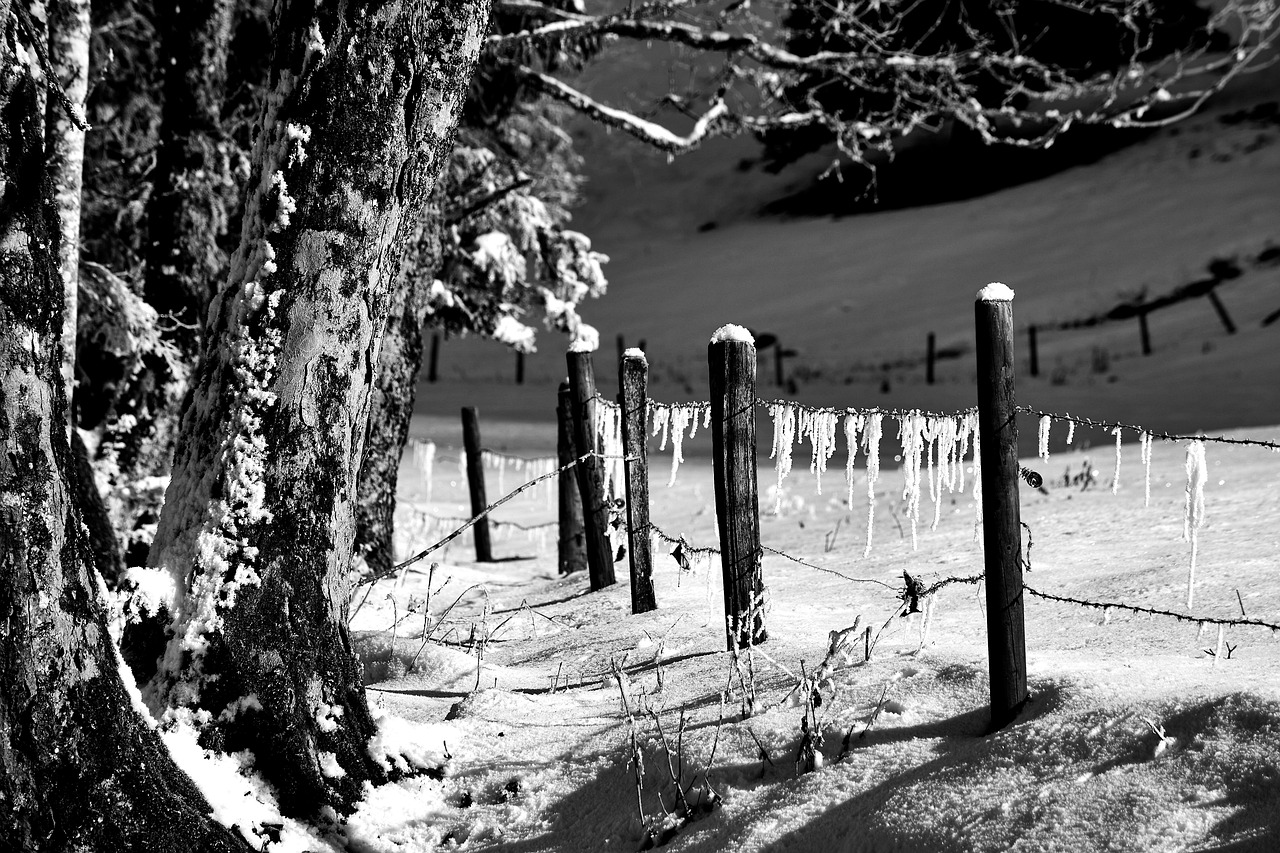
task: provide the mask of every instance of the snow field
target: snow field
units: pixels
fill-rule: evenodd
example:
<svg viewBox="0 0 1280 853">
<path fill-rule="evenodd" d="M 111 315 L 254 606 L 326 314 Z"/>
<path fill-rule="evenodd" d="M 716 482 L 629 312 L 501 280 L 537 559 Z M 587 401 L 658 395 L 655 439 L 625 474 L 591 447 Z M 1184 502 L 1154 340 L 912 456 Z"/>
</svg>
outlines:
<svg viewBox="0 0 1280 853">
<path fill-rule="evenodd" d="M 809 477 L 788 478 L 782 515 L 762 496 L 762 542 L 858 583 L 765 553 L 769 641 L 753 654 L 758 713 L 742 718 L 742 691 L 724 650 L 718 563 L 683 572 L 669 554 L 655 550 L 656 612 L 632 617 L 625 580 L 601 593 L 585 593 L 585 577 L 557 578 L 554 552 L 513 538 L 506 547 L 527 560 L 470 565 L 464 535 L 434 574 L 433 633 L 450 644 L 422 646 L 408 618 L 397 628 L 396 667 L 369 668 L 370 659 L 389 659 L 392 601 L 402 617 L 411 597 L 424 598 L 427 568 L 379 585 L 353 624 L 369 672 L 386 680 L 370 685 L 373 704 L 431 730 L 453 757 L 445 780 L 413 779 L 374 792 L 349 824 L 350 850 L 636 850 L 643 838 L 619 685 L 608 673 L 618 663 L 634 714 L 644 763 L 644 809 L 652 820 L 674 805 L 667 751 L 682 753 L 691 800 L 703 784 L 703 767 L 723 803 L 707 817 L 684 826 L 669 844 L 672 850 L 1170 850 L 1220 845 L 1242 850 L 1274 850 L 1280 834 L 1280 642 L 1264 629 L 1226 628 L 1223 643 L 1236 648 L 1229 660 L 1211 656 L 1217 631 L 1168 620 L 1027 600 L 1027 644 L 1033 703 L 1011 728 L 986 737 L 985 625 L 980 585 L 955 584 L 937 593 L 925 637 L 922 615 L 893 619 L 903 570 L 924 582 L 981 572 L 970 493 L 942 493 L 935 531 L 922 525 L 913 551 L 903 491 L 910 472 L 884 469 L 875 487 L 873 549 L 865 556 L 865 505 L 814 488 Z M 1178 610 L 1186 607 L 1186 447 L 1156 441 L 1151 448 L 1150 507 L 1142 474 L 1125 476 L 1111 495 L 1111 446 L 1023 461 L 1043 475 L 1048 494 L 1023 488 L 1023 515 L 1033 537 L 1029 582 L 1046 592 Z M 1274 571 L 1280 516 L 1274 453 L 1208 443 L 1195 613 L 1280 620 L 1280 579 Z M 850 627 L 858 616 L 879 635 L 871 662 L 863 661 L 860 637 L 820 693 L 821 770 L 800 775 L 795 762 L 804 707 L 793 691 L 802 670 L 814 671 L 826 655 L 830 632 Z M 656 525 L 696 547 L 715 546 L 710 466 L 694 458 L 670 489 L 655 484 L 651 508 Z M 432 508 L 442 515 L 464 514 L 465 484 L 448 485 L 448 465 L 438 465 Z M 541 500 L 509 503 L 514 521 L 553 518 Z M 1100 476 L 1086 491 L 1061 485 L 1087 458 Z M 424 489 L 405 466 L 406 492 Z M 1143 457 L 1141 444 L 1123 447 L 1123 456 Z M 651 447 L 651 464 L 660 471 L 664 454 Z"/>
</svg>

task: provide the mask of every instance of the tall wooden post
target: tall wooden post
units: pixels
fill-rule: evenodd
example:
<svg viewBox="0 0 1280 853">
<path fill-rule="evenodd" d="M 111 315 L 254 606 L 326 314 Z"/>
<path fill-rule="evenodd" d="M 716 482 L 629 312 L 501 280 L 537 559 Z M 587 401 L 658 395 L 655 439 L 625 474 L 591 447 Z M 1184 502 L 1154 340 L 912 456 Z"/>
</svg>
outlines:
<svg viewBox="0 0 1280 853">
<path fill-rule="evenodd" d="M 575 469 L 560 472 L 558 479 L 559 517 L 558 567 L 560 575 L 587 569 L 587 561 L 582 504 L 578 490 Z M 560 383 L 557 401 L 557 422 L 558 426 L 557 447 L 558 464 L 562 468 L 578 456 L 574 447 L 572 416 L 572 397 L 568 380 Z"/>
<path fill-rule="evenodd" d="M 750 333 L 738 326 L 724 326 L 713 337 L 708 350 L 713 440 L 714 485 L 721 553 L 728 648 L 741 647 L 763 643 L 767 637 L 762 612 L 764 589 L 761 570 L 756 459 L 755 410 L 756 349 Z"/>
<path fill-rule="evenodd" d="M 486 496 L 478 415 L 476 407 L 465 407 L 461 409 L 462 415 L 463 437 L 472 517 L 479 515 L 488 506 Z M 474 523 L 473 530 L 477 562 L 492 562 L 492 556 L 488 516 Z"/>
<path fill-rule="evenodd" d="M 934 384 L 935 378 L 936 342 L 936 337 L 934 333 L 930 332 L 927 337 L 926 368 L 926 383 L 930 385 Z"/>
<path fill-rule="evenodd" d="M 438 333 L 432 335 L 429 353 L 428 372 L 427 378 L 429 383 L 434 383 L 438 381 L 438 364 L 440 344 L 440 336 Z"/>
<path fill-rule="evenodd" d="M 525 376 L 525 354 L 517 350 L 516 355 L 515 379 L 516 385 L 523 385 Z"/>
<path fill-rule="evenodd" d="M 584 532 L 591 590 L 598 590 L 615 582 L 613 559 L 607 534 L 608 520 L 608 503 L 604 485 L 604 467 L 601 459 L 593 456 L 576 465 L 577 481 L 583 509 Z M 598 449 L 595 425 L 596 390 L 590 352 L 577 352 L 570 350 L 567 355 L 575 452 L 581 455 Z"/>
<path fill-rule="evenodd" d="M 1003 728 L 1015 718 L 1028 697 L 1027 688 L 1019 491 L 1019 470 L 1016 419 L 1012 290 L 1002 284 L 992 283 L 979 292 L 975 308 L 978 408 L 981 449 L 982 502 L 992 729 Z"/>
<path fill-rule="evenodd" d="M 1145 356 L 1149 356 L 1152 350 L 1148 325 L 1148 312 L 1145 308 L 1141 308 L 1138 313 L 1142 353 Z"/>
<path fill-rule="evenodd" d="M 649 513 L 650 509 L 646 439 L 648 432 L 647 401 L 647 382 L 648 364 L 641 350 L 624 350 L 619 366 L 619 378 L 622 438 L 625 458 L 626 502 L 628 523 L 632 613 L 643 613 L 657 609 L 652 578 L 652 556 Z"/>
<path fill-rule="evenodd" d="M 1029 340 L 1029 374 L 1034 377 L 1039 375 L 1038 345 L 1037 334 L 1038 331 L 1036 325 L 1031 325 L 1028 330 Z"/>
</svg>

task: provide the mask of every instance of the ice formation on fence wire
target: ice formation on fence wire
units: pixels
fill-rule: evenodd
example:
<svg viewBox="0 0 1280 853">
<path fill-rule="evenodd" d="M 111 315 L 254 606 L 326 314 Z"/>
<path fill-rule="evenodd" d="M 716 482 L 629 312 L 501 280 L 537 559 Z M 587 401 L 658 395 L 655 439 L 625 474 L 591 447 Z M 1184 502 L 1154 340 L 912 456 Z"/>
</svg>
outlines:
<svg viewBox="0 0 1280 853">
<path fill-rule="evenodd" d="M 507 468 L 511 468 L 521 476 L 522 484 L 552 472 L 558 467 L 558 457 L 540 457 L 528 459 L 484 450 L 482 454 L 482 464 L 497 471 L 498 477 L 498 494 L 506 496 L 505 475 Z M 551 477 L 541 483 L 541 490 L 545 501 L 550 508 L 555 498 L 554 483 Z M 529 493 L 530 497 L 537 495 L 537 489 Z"/>
<path fill-rule="evenodd" d="M 704 429 L 709 429 L 711 413 L 709 403 L 665 404 L 649 400 L 649 418 L 652 424 L 651 435 L 660 437 L 659 451 L 665 450 L 669 438 L 672 445 L 672 465 L 667 487 L 674 485 L 680 464 L 684 462 L 682 450 L 685 430 L 688 430 L 688 436 L 691 440 L 696 437 L 700 419 Z"/>
<path fill-rule="evenodd" d="M 425 486 L 425 501 L 430 502 L 432 497 L 433 479 L 433 473 L 437 447 L 434 442 L 414 440 L 410 443 L 413 462 L 422 476 Z"/>
<path fill-rule="evenodd" d="M 1046 464 L 1049 460 L 1049 440 L 1052 418 L 1048 415 L 1042 415 L 1039 420 L 1038 433 L 1038 455 Z"/>
<path fill-rule="evenodd" d="M 847 450 L 847 455 L 845 472 L 847 488 L 847 501 L 850 511 L 853 506 L 854 478 L 854 471 L 857 453 L 859 433 L 865 424 L 865 416 L 860 413 L 847 413 L 844 418 L 844 428 Z"/>
<path fill-rule="evenodd" d="M 1185 465 L 1187 477 L 1184 522 L 1184 538 L 1192 543 L 1188 576 L 1187 607 L 1192 607 L 1195 572 L 1198 553 L 1198 532 L 1204 521 L 1205 513 L 1204 487 L 1207 481 L 1207 466 L 1203 441 L 1196 440 L 1188 442 Z"/>
<path fill-rule="evenodd" d="M 614 498 L 626 496 L 624 450 L 621 431 L 621 407 L 615 403 L 600 399 L 594 408 L 595 412 L 594 423 L 597 450 L 602 457 L 606 493 Z"/>
<path fill-rule="evenodd" d="M 1066 439 L 1066 445 L 1072 445 L 1073 443 L 1074 436 L 1076 425 L 1075 421 L 1068 421 L 1068 431 Z"/>
<path fill-rule="evenodd" d="M 1145 478 L 1144 507 L 1150 507 L 1151 479 L 1152 437 L 1151 433 L 1145 431 L 1140 434 L 1140 440 L 1141 460 L 1144 466 Z"/>
<path fill-rule="evenodd" d="M 1118 494 L 1119 478 L 1121 463 L 1122 427 L 1118 425 L 1111 431 L 1115 438 L 1115 462 L 1111 490 L 1112 494 Z"/>
<path fill-rule="evenodd" d="M 868 417 L 864 438 L 867 460 L 867 490 L 868 502 L 867 525 L 867 537 L 864 552 L 864 557 L 870 554 L 874 524 L 875 484 L 878 479 L 880 466 L 879 445 L 882 432 L 882 423 L 883 415 L 879 412 L 872 412 Z"/>
</svg>

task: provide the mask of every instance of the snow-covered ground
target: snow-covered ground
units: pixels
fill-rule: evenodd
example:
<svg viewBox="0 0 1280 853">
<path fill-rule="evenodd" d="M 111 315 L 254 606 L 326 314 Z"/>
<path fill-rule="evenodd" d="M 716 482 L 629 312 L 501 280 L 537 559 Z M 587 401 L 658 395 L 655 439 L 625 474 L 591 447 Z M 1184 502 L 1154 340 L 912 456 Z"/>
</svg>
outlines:
<svg viewBox="0 0 1280 853">
<path fill-rule="evenodd" d="M 421 777 L 377 789 L 347 824 L 348 849 L 363 851 L 475 850 L 562 851 L 638 849 L 653 827 L 676 827 L 668 848 L 687 851 L 1280 850 L 1280 638 L 1265 628 L 1198 629 L 1197 624 L 1028 599 L 1026 636 L 1032 700 L 1013 726 L 989 735 L 985 619 L 979 585 L 955 584 L 936 594 L 928 617 L 898 617 L 903 572 L 926 582 L 981 572 L 971 493 L 943 495 L 936 531 L 928 489 L 923 496 L 918 550 L 912 550 L 900 469 L 884 471 L 877 484 L 873 547 L 866 557 L 865 467 L 858 462 L 853 507 L 846 505 L 842 442 L 819 496 L 806 466 L 808 445 L 799 446 L 780 514 L 772 514 L 772 463 L 761 458 L 762 541 L 811 565 L 765 553 L 769 638 L 738 671 L 725 648 L 719 564 L 695 559 L 687 572 L 662 548 L 655 553 L 656 612 L 631 616 L 625 560 L 616 586 L 591 594 L 584 576 L 557 577 L 554 536 L 505 526 L 494 539 L 500 562 L 474 564 L 467 535 L 453 542 L 435 569 L 421 563 L 369 593 L 353 622 L 374 706 L 415 723 L 418 738 L 449 757 L 444 780 Z M 1066 452 L 1062 424 L 1054 424 L 1051 461 L 1025 460 L 1043 475 L 1048 495 L 1024 486 L 1021 511 L 1033 539 L 1028 583 L 1047 593 L 1185 612 L 1190 546 L 1183 539 L 1187 474 L 1184 444 L 1154 443 L 1149 507 L 1138 445 L 1125 445 L 1117 491 L 1110 491 L 1116 452 L 1110 444 Z M 1280 457 L 1265 449 L 1208 444 L 1206 506 L 1195 584 L 1196 615 L 1280 622 Z M 667 489 L 669 455 L 651 444 L 653 522 L 696 548 L 716 544 L 711 467 L 692 456 Z M 465 516 L 465 488 L 451 449 L 441 447 L 429 503 L 421 473 L 408 459 L 401 475 L 405 502 L 438 516 Z M 555 518 L 555 503 L 534 489 L 494 513 L 498 519 L 534 524 Z M 405 509 L 400 518 L 408 551 L 434 542 L 418 511 Z M 805 713 L 816 722 L 818 768 L 806 773 L 799 759 Z M 808 709 L 797 684 L 825 665 L 831 676 L 817 686 L 821 704 Z M 1062 484 L 1087 461 L 1099 484 L 1087 489 Z M 678 828 L 675 776 L 696 819 Z M 856 625 L 841 653 L 828 656 L 833 633 Z M 1275 440 L 1280 428 L 1233 433 Z M 863 625 L 877 638 L 866 661 Z M 886 467 L 896 445 L 886 428 Z"/>
</svg>

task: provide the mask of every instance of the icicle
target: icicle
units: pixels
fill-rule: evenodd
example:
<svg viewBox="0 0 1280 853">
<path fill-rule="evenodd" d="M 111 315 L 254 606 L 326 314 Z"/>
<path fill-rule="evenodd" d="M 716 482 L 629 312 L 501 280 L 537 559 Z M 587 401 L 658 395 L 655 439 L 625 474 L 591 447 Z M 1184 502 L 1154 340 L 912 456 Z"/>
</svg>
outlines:
<svg viewBox="0 0 1280 853">
<path fill-rule="evenodd" d="M 711 420 L 712 412 L 710 404 L 708 403 L 703 406 L 703 430 L 711 430 Z"/>
<path fill-rule="evenodd" d="M 1122 427 L 1116 426 L 1111 433 L 1116 436 L 1115 451 L 1115 464 L 1111 489 L 1112 495 L 1117 494 L 1118 490 L 1121 459 Z"/>
<path fill-rule="evenodd" d="M 920 474 L 921 456 L 925 449 L 924 433 L 926 426 L 926 420 L 923 414 L 916 409 L 900 417 L 899 436 L 902 448 L 904 483 L 902 498 L 906 506 L 906 515 L 910 518 L 913 550 L 918 547 L 917 536 L 917 524 L 919 516 L 920 490 Z"/>
<path fill-rule="evenodd" d="M 959 433 L 957 440 L 958 447 L 956 455 L 956 463 L 958 467 L 958 481 L 953 490 L 963 493 L 965 489 L 965 473 L 963 461 L 965 454 L 971 450 L 970 443 L 976 434 L 976 412 L 970 411 L 965 413 L 964 417 L 960 424 Z M 974 456 L 976 461 L 976 450 Z"/>
<path fill-rule="evenodd" d="M 790 403 L 775 403 L 770 405 L 769 411 L 774 423 L 773 445 L 770 458 L 776 458 L 777 483 L 775 493 L 775 514 L 781 513 L 783 483 L 792 466 L 792 453 L 796 430 L 796 408 Z"/>
<path fill-rule="evenodd" d="M 1042 415 L 1039 421 L 1038 444 L 1038 455 L 1046 464 L 1049 460 L 1049 443 L 1050 429 L 1052 420 L 1050 415 Z"/>
<path fill-rule="evenodd" d="M 1192 607 L 1195 572 L 1198 554 L 1198 532 L 1204 521 L 1205 513 L 1204 487 L 1207 481 L 1207 464 L 1205 458 L 1203 440 L 1192 440 L 1187 447 L 1185 468 L 1187 474 L 1186 497 L 1184 520 L 1184 539 L 1191 542 L 1191 553 L 1188 577 L 1187 605 L 1188 609 Z"/>
<path fill-rule="evenodd" d="M 822 494 L 821 478 L 826 469 L 828 461 L 834 453 L 836 442 L 836 429 L 838 422 L 836 413 L 826 410 L 802 410 L 800 433 L 808 436 L 812 451 L 810 470 L 815 476 L 817 494 Z"/>
<path fill-rule="evenodd" d="M 981 542 L 981 534 L 983 521 L 981 463 L 981 440 L 980 431 L 975 414 L 972 423 L 972 446 L 973 478 L 972 493 L 975 506 L 974 542 Z"/>
<path fill-rule="evenodd" d="M 863 557 L 868 556 L 871 549 L 874 520 L 875 494 L 874 488 L 879 475 L 880 462 L 879 451 L 879 444 L 882 432 L 882 413 L 877 411 L 870 414 L 866 427 L 864 438 L 867 456 L 867 484 L 868 506 L 867 539 Z"/>
<path fill-rule="evenodd" d="M 930 530 L 935 530 L 940 522 L 942 503 L 942 492 L 944 485 L 950 490 L 954 490 L 954 474 L 953 453 L 956 442 L 956 421 L 950 417 L 933 418 L 931 429 L 933 440 L 933 450 L 930 460 L 930 471 L 932 498 L 934 502 L 934 516 Z M 935 472 L 934 468 L 935 460 L 937 467 Z"/>
<path fill-rule="evenodd" d="M 1143 431 L 1140 436 L 1141 460 L 1144 466 L 1145 478 L 1144 507 L 1149 507 L 1150 503 L 1151 480 L 1152 436 L 1149 432 Z"/>
<path fill-rule="evenodd" d="M 413 446 L 413 455 L 425 483 L 426 500 L 429 504 L 432 498 L 433 484 L 433 471 L 437 447 L 434 442 L 428 441 L 424 442 L 415 442 Z"/>
<path fill-rule="evenodd" d="M 672 444 L 672 467 L 668 487 L 674 485 L 679 466 L 683 462 L 682 445 L 685 431 L 694 412 L 693 408 L 685 406 L 674 406 L 671 411 L 670 433 Z"/>
<path fill-rule="evenodd" d="M 659 451 L 665 450 L 668 438 L 670 417 L 672 406 L 652 404 L 651 419 L 653 424 L 652 435 L 661 437 Z"/>
<path fill-rule="evenodd" d="M 1197 645 L 1201 642 L 1205 628 L 1206 628 L 1206 623 L 1202 621 L 1198 622 L 1198 626 L 1196 638 L 1196 643 Z"/>
<path fill-rule="evenodd" d="M 847 497 L 848 507 L 852 510 L 855 477 L 854 473 L 858 444 L 858 435 L 864 423 L 864 415 L 850 413 L 845 415 L 844 422 L 844 427 L 847 449 L 846 471 Z"/>
<path fill-rule="evenodd" d="M 1076 425 L 1075 421 L 1068 421 L 1068 431 L 1066 439 L 1066 444 L 1071 446 L 1073 442 Z"/>
<path fill-rule="evenodd" d="M 1216 649 L 1212 665 L 1216 667 L 1223 656 L 1225 636 L 1225 626 L 1219 623 Z"/>
<path fill-rule="evenodd" d="M 498 476 L 498 495 L 505 495 L 504 478 L 507 458 L 500 456 L 495 457 Z"/>
</svg>

